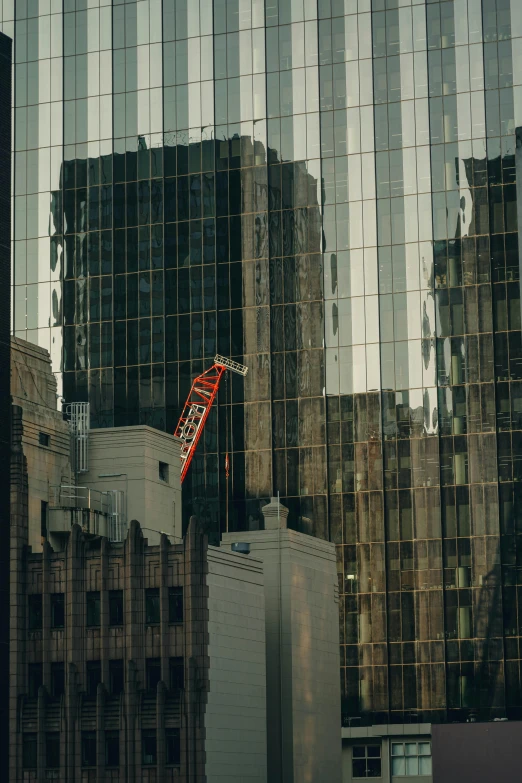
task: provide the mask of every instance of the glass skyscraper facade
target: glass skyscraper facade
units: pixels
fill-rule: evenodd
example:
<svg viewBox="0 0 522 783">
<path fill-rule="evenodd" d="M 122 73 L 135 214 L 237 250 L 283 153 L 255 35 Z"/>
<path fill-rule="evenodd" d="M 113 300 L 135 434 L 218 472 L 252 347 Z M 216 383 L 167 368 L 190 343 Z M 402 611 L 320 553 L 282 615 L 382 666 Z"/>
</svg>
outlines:
<svg viewBox="0 0 522 783">
<path fill-rule="evenodd" d="M 337 543 L 341 600 L 341 676 L 345 716 L 380 723 L 522 716 L 522 615 L 517 612 L 522 583 L 522 358 L 517 190 L 522 146 L 522 9 L 519 0 L 145 0 L 134 2 L 76 0 L 2 0 L 2 29 L 15 38 L 14 228 L 14 333 L 49 348 L 67 401 L 90 400 L 93 426 L 145 424 L 174 431 L 193 377 L 209 367 L 217 351 L 249 366 L 247 378 L 233 377 L 223 386 L 184 486 L 185 513 L 204 517 L 213 536 L 258 525 L 261 506 L 279 491 L 294 527 Z M 230 453 L 230 478 L 225 475 L 225 453 Z"/>
<path fill-rule="evenodd" d="M 11 69 L 12 41 L 0 32 L 0 414 L 3 424 L 0 434 L 0 463 L 3 467 L 0 483 L 0 600 L 3 606 L 9 606 L 10 588 L 9 562 L 10 558 L 10 527 L 8 523 L 10 512 L 11 403 L 10 388 L 10 222 L 11 208 Z M 9 721 L 8 701 L 9 697 L 8 676 L 0 686 L 0 777 L 8 778 Z M 0 667 L 6 674 L 9 670 L 9 613 L 5 611 L 0 619 Z"/>
</svg>

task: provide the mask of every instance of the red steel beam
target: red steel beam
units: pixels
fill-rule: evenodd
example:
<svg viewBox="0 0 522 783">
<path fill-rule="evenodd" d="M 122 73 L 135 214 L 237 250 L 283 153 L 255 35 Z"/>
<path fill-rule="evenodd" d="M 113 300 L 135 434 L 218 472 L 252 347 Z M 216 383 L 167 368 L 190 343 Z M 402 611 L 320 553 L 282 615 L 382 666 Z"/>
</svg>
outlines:
<svg viewBox="0 0 522 783">
<path fill-rule="evenodd" d="M 215 364 L 195 379 L 193 383 L 181 416 L 174 434 L 181 440 L 181 483 L 184 480 L 203 430 L 207 418 L 217 393 L 222 375 L 226 372 L 226 368 L 220 364 Z"/>
</svg>

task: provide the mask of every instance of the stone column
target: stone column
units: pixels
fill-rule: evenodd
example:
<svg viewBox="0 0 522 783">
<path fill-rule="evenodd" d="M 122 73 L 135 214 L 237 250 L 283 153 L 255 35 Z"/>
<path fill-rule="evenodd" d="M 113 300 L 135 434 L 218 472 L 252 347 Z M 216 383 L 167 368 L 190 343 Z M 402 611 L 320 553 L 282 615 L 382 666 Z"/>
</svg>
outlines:
<svg viewBox="0 0 522 783">
<path fill-rule="evenodd" d="M 208 588 L 206 584 L 207 561 L 206 556 L 208 541 L 202 530 L 198 520 L 192 516 L 185 539 L 184 562 L 184 624 L 186 681 L 185 686 L 184 721 L 181 750 L 181 778 L 188 783 L 204 783 L 205 777 L 204 750 L 204 708 L 208 686 Z"/>
<path fill-rule="evenodd" d="M 137 741 L 138 691 L 137 680 L 143 676 L 144 666 L 143 656 L 144 594 L 144 548 L 143 535 L 138 520 L 131 520 L 125 545 L 124 600 L 127 667 L 125 689 L 126 722 L 125 741 L 127 772 L 126 783 L 137 783 L 136 766 L 137 759 L 141 757 L 141 742 Z"/>
<path fill-rule="evenodd" d="M 37 779 L 43 783 L 45 779 L 46 755 L 46 735 L 45 731 L 46 693 L 44 686 L 40 686 L 38 691 L 37 706 Z"/>
<path fill-rule="evenodd" d="M 97 685 L 96 702 L 96 753 L 97 779 L 96 783 L 104 783 L 105 779 L 105 733 L 104 729 L 105 707 L 105 696 L 106 692 L 102 682 Z"/>
<path fill-rule="evenodd" d="M 161 659 L 161 679 L 168 688 L 169 666 L 169 655 L 168 642 L 169 600 L 168 575 L 168 552 L 170 545 L 167 536 L 162 534 L 160 538 L 160 637 Z"/>
<path fill-rule="evenodd" d="M 79 688 L 85 691 L 85 612 L 84 541 L 81 529 L 78 524 L 73 524 L 67 543 L 65 554 L 65 638 L 64 642 L 65 660 L 70 664 L 74 664 L 83 686 Z M 67 742 L 74 745 L 74 754 L 69 753 L 69 761 L 72 765 L 71 776 L 69 780 L 73 781 L 81 777 L 81 742 L 80 721 L 78 713 L 78 701 L 76 697 L 76 689 L 70 682 L 69 691 L 70 697 L 69 702 L 70 708 L 66 715 Z"/>
<path fill-rule="evenodd" d="M 21 762 L 21 735 L 17 730 L 19 719 L 19 695 L 26 691 L 26 630 L 27 626 L 25 614 L 26 598 L 26 554 L 28 538 L 28 488 L 27 465 L 22 446 L 23 427 L 22 418 L 22 409 L 18 406 L 12 406 L 12 442 L 10 472 L 10 610 L 9 669 L 9 780 L 15 783 L 22 779 Z M 1 524 L 9 525 L 8 520 L 1 520 Z"/>
<path fill-rule="evenodd" d="M 102 681 L 108 689 L 109 681 L 109 612 L 108 579 L 109 559 L 110 545 L 107 538 L 102 538 L 100 550 L 101 577 L 100 594 L 100 639 L 101 675 Z"/>
<path fill-rule="evenodd" d="M 156 727 L 157 749 L 157 780 L 162 782 L 165 778 L 166 751 L 165 734 L 165 713 L 166 687 L 164 682 L 159 682 L 157 687 L 156 710 Z"/>
</svg>

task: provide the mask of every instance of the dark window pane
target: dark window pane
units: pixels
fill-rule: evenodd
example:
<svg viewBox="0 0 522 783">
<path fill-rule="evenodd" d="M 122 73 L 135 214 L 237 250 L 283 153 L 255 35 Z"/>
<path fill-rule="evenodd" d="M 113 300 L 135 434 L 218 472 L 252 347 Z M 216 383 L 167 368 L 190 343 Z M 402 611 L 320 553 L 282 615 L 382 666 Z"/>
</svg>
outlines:
<svg viewBox="0 0 522 783">
<path fill-rule="evenodd" d="M 58 769 L 60 766 L 60 736 L 58 732 L 46 733 L 46 768 L 51 769 Z"/>
<path fill-rule="evenodd" d="M 28 622 L 29 630 L 36 630 L 42 628 L 42 594 L 33 594 L 28 596 Z"/>
<path fill-rule="evenodd" d="M 155 691 L 161 678 L 161 662 L 159 658 L 152 658 L 146 660 L 146 675 L 147 691 Z"/>
<path fill-rule="evenodd" d="M 27 733 L 23 735 L 23 764 L 24 768 L 37 768 L 37 737 L 36 733 Z"/>
<path fill-rule="evenodd" d="M 65 624 L 65 608 L 64 593 L 56 593 L 51 595 L 51 628 L 63 628 Z"/>
<path fill-rule="evenodd" d="M 172 729 L 166 729 L 165 737 L 166 741 L 166 761 L 167 765 L 180 765 L 180 730 L 174 728 Z"/>
<path fill-rule="evenodd" d="M 51 695 L 56 698 L 58 698 L 65 693 L 65 667 L 63 662 L 51 663 Z"/>
<path fill-rule="evenodd" d="M 181 657 L 170 658 L 169 664 L 170 676 L 170 689 L 175 691 L 184 689 L 184 659 Z"/>
<path fill-rule="evenodd" d="M 352 767 L 353 777 L 366 777 L 366 759 L 353 759 L 352 763 Z"/>
<path fill-rule="evenodd" d="M 96 766 L 96 733 L 93 731 L 82 732 L 82 767 L 92 767 Z"/>
<path fill-rule="evenodd" d="M 109 592 L 109 626 L 118 626 L 123 625 L 123 590 L 114 590 Z"/>
<path fill-rule="evenodd" d="M 145 620 L 146 624 L 159 624 L 160 620 L 160 613 L 159 590 L 158 588 L 153 588 L 145 590 Z"/>
<path fill-rule="evenodd" d="M 371 778 L 374 777 L 381 777 L 381 760 L 376 758 L 369 758 L 367 761 L 367 777 Z"/>
<path fill-rule="evenodd" d="M 94 592 L 88 592 L 86 595 L 86 623 L 87 627 L 94 627 L 100 625 L 100 594 L 98 590 Z"/>
<path fill-rule="evenodd" d="M 38 690 L 43 681 L 42 668 L 42 663 L 34 663 L 28 665 L 28 694 L 30 698 L 36 698 L 38 695 Z"/>
<path fill-rule="evenodd" d="M 119 731 L 115 730 L 105 732 L 105 762 L 106 766 L 115 767 L 119 766 Z"/>
<path fill-rule="evenodd" d="M 89 698 L 95 698 L 98 684 L 101 682 L 101 661 L 88 661 L 86 667 L 86 693 Z"/>
<path fill-rule="evenodd" d="M 156 730 L 142 730 L 142 765 L 155 765 L 157 760 L 156 751 Z"/>
<path fill-rule="evenodd" d="M 113 695 L 118 695 L 123 692 L 124 686 L 124 668 L 122 659 L 109 660 L 109 681 L 110 693 Z"/>
<path fill-rule="evenodd" d="M 45 501 L 41 501 L 41 538 L 47 538 L 47 530 L 48 508 L 48 503 Z"/>
<path fill-rule="evenodd" d="M 179 586 L 169 588 L 169 623 L 183 623 L 183 588 Z"/>
</svg>

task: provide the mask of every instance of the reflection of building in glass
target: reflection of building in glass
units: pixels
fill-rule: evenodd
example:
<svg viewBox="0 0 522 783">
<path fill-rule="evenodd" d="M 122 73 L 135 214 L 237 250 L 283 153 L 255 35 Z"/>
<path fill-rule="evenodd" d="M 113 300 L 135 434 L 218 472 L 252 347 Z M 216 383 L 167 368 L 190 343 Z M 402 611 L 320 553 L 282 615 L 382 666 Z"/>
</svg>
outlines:
<svg viewBox="0 0 522 783">
<path fill-rule="evenodd" d="M 0 478 L 0 597 L 4 606 L 9 604 L 10 577 L 9 572 L 9 530 L 10 486 L 9 479 L 10 441 L 10 286 L 11 273 L 10 250 L 11 200 L 11 163 L 10 152 L 11 130 L 11 89 L 12 41 L 0 32 L 0 417 L 2 424 L 0 431 L 0 464 L 3 468 Z M 0 689 L 0 777 L 8 778 L 8 677 L 4 676 Z M 8 642 L 9 638 L 9 612 L 4 611 L 0 620 L 0 668 L 6 674 L 9 668 Z"/>
<path fill-rule="evenodd" d="M 16 169 L 14 206 L 15 330 L 48 347 L 61 364 L 66 399 L 90 399 L 96 426 L 142 423 L 173 430 L 191 380 L 217 352 L 250 366 L 247 380 L 231 378 L 210 420 L 185 486 L 185 508 L 207 519 L 214 534 L 225 525 L 225 491 L 229 491 L 230 529 L 257 526 L 262 504 L 278 491 L 298 528 L 337 542 L 341 595 L 342 683 L 346 715 L 375 723 L 522 716 L 519 642 L 522 624 L 518 614 L 522 395 L 516 140 L 522 102 L 518 80 L 522 25 L 517 0 L 416 3 L 395 8 L 381 0 L 259 3 L 234 0 L 164 3 L 148 0 L 88 8 L 68 3 L 63 13 L 17 19 Z M 224 452 L 231 453 L 231 476 L 226 487 Z M 3 30 L 15 29 L 5 1 Z"/>
<path fill-rule="evenodd" d="M 240 527 L 245 516 L 259 520 L 260 499 L 270 497 L 274 469 L 270 432 L 270 363 L 276 399 L 297 398 L 299 386 L 309 399 L 303 403 L 318 420 L 324 417 L 322 268 L 320 260 L 321 234 L 317 179 L 308 173 L 305 162 L 278 164 L 276 150 L 272 151 L 270 200 L 265 146 L 246 137 L 148 149 L 139 141 L 139 150 L 102 159 L 65 161 L 62 174 L 63 198 L 53 193 L 53 203 L 64 207 L 53 214 L 53 224 L 63 226 L 64 266 L 63 299 L 63 388 L 65 399 L 90 399 L 92 422 L 98 426 L 145 423 L 174 431 L 193 377 L 211 364 L 216 353 L 250 361 L 252 379 L 228 378 L 220 395 L 221 409 L 212 413 L 186 482 L 192 485 L 192 507 L 216 524 L 220 514 L 218 491 L 225 500 L 224 453 L 231 451 L 231 526 Z M 324 501 L 326 469 L 324 447 L 306 454 L 303 469 L 308 471 L 311 497 L 316 469 L 323 498 L 318 498 L 322 526 L 327 521 Z M 298 452 L 295 448 L 286 459 L 284 438 L 274 441 L 278 461 L 277 486 L 286 487 L 286 461 L 298 471 Z M 299 500 L 296 475 L 291 477 L 294 509 L 312 523 L 314 498 Z M 298 441 L 296 432 L 287 445 L 314 445 L 310 432 Z M 284 423 L 284 403 L 279 403 L 276 416 Z M 124 177 L 137 176 L 135 182 L 119 182 Z M 213 170 L 188 173 L 204 166 Z M 87 187 L 77 188 L 79 178 Z"/>
</svg>

